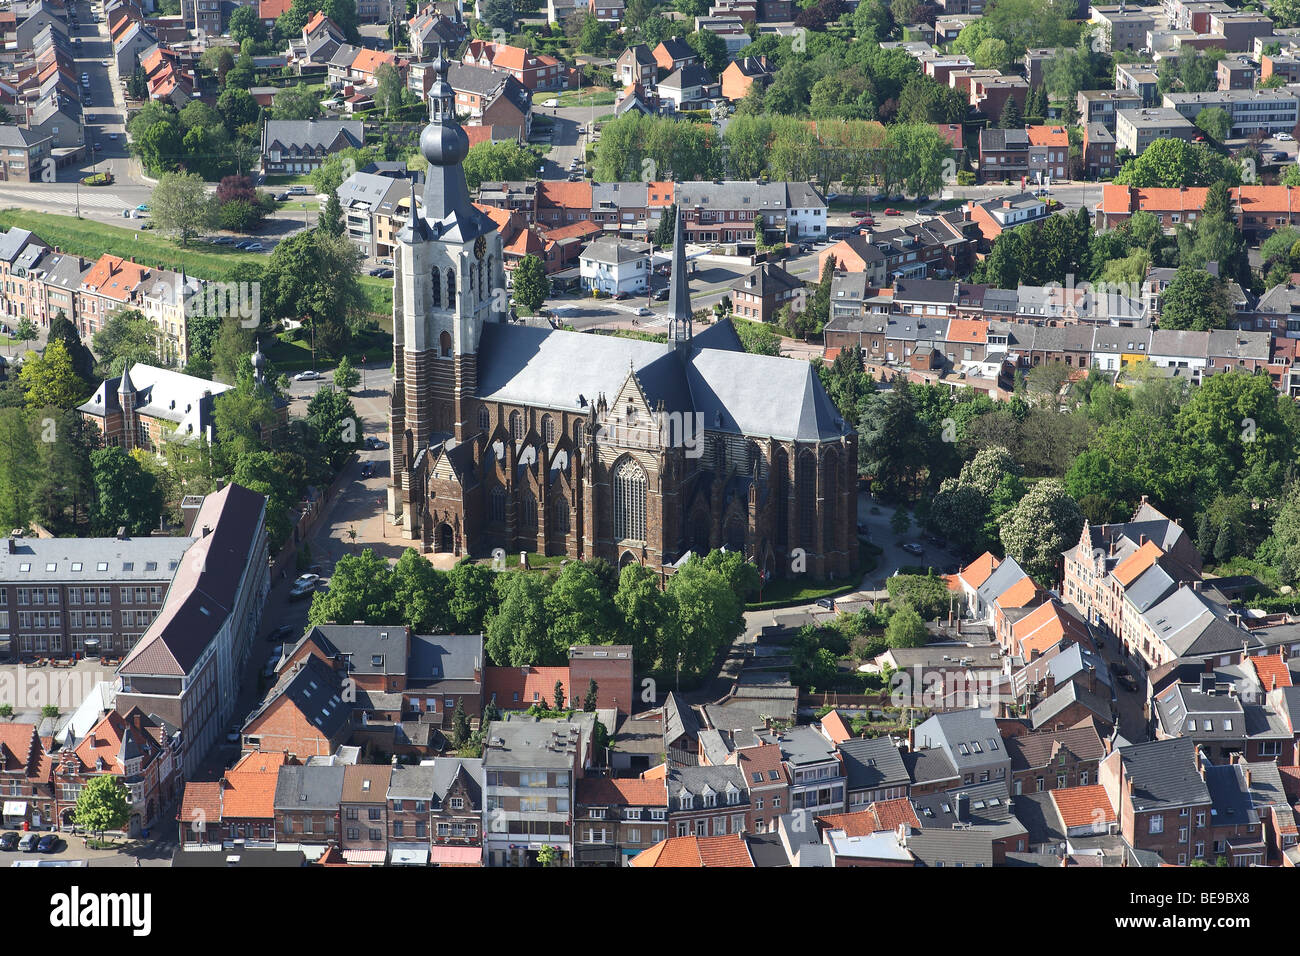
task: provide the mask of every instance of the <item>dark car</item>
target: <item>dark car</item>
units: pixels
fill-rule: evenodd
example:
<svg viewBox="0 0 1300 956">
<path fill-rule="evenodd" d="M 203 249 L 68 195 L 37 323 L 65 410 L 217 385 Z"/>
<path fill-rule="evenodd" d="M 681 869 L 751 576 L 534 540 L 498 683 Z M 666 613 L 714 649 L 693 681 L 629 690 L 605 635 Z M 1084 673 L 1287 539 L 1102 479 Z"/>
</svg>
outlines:
<svg viewBox="0 0 1300 956">
<path fill-rule="evenodd" d="M 362 464 L 360 472 L 362 478 L 370 478 L 374 472 L 371 463 L 367 462 Z"/>
<path fill-rule="evenodd" d="M 830 610 L 834 610 L 834 600 L 827 598 L 817 599 L 817 606 Z"/>
<path fill-rule="evenodd" d="M 655 301 L 666 301 L 669 297 L 671 291 L 667 288 L 663 288 L 654 293 L 653 297 Z"/>
<path fill-rule="evenodd" d="M 269 634 L 267 640 L 271 642 L 283 642 L 296 633 L 297 629 L 291 625 L 282 625 Z"/>
<path fill-rule="evenodd" d="M 19 833 L 11 831 L 0 834 L 0 851 L 9 852 L 13 852 L 17 850 L 19 842 Z"/>
<path fill-rule="evenodd" d="M 629 296 L 626 291 L 619 291 L 613 295 L 613 300 L 626 300 Z"/>
<path fill-rule="evenodd" d="M 54 853 L 58 851 L 62 842 L 60 838 L 54 833 L 46 833 L 40 837 L 38 842 L 37 851 L 41 853 Z"/>
<path fill-rule="evenodd" d="M 1120 682 L 1129 692 L 1135 692 L 1139 689 L 1135 678 L 1129 673 L 1126 672 L 1118 676 Z"/>
</svg>

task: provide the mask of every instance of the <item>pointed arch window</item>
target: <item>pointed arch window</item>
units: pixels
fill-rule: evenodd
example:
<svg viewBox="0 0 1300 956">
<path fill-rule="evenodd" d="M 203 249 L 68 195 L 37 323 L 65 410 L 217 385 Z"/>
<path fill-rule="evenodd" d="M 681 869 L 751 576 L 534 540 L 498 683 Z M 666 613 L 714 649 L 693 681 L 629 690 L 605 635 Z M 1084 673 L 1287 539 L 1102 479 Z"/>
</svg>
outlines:
<svg viewBox="0 0 1300 956">
<path fill-rule="evenodd" d="M 432 273 L 431 290 L 431 297 L 430 301 L 433 308 L 442 308 L 441 285 L 441 277 L 439 272 L 436 268 Z"/>
<path fill-rule="evenodd" d="M 614 500 L 614 536 L 616 540 L 646 540 L 646 502 L 648 485 L 645 472 L 635 460 L 628 458 L 618 465 L 614 474 L 613 486 Z"/>
<path fill-rule="evenodd" d="M 447 308 L 455 308 L 456 284 L 456 278 L 454 270 L 449 268 L 446 272 L 447 289 L 446 294 Z"/>
<path fill-rule="evenodd" d="M 489 496 L 489 520 L 493 522 L 504 522 L 506 509 L 506 495 L 504 489 L 498 486 L 491 489 Z"/>
<path fill-rule="evenodd" d="M 811 549 L 814 533 L 817 468 L 815 456 L 808 452 L 800 457 L 797 470 L 796 489 L 798 504 L 798 521 L 799 533 L 803 540 L 798 545 Z"/>
<path fill-rule="evenodd" d="M 579 419 L 574 422 L 572 431 L 573 433 L 573 441 L 576 447 L 581 447 L 583 443 L 583 433 L 584 425 L 583 420 Z"/>
<path fill-rule="evenodd" d="M 478 426 L 481 431 L 485 433 L 489 431 L 491 426 L 490 413 L 486 407 L 480 407 L 478 411 Z"/>
<path fill-rule="evenodd" d="M 570 510 L 566 497 L 562 494 L 557 494 L 552 498 L 551 507 L 551 525 L 559 535 L 568 535 L 570 528 Z"/>
<path fill-rule="evenodd" d="M 538 523 L 537 500 L 531 491 L 525 491 L 522 497 L 520 509 L 520 516 L 521 526 L 526 529 L 536 529 Z"/>
<path fill-rule="evenodd" d="M 444 330 L 439 337 L 439 344 L 441 357 L 451 357 L 452 353 L 452 339 L 450 333 Z"/>
<path fill-rule="evenodd" d="M 522 420 L 518 411 L 512 411 L 509 417 L 510 434 L 512 439 L 516 441 L 522 439 L 523 435 Z"/>
<path fill-rule="evenodd" d="M 555 442 L 556 432 L 554 420 L 548 414 L 542 418 L 542 431 L 543 439 L 547 445 L 553 445 Z"/>
</svg>

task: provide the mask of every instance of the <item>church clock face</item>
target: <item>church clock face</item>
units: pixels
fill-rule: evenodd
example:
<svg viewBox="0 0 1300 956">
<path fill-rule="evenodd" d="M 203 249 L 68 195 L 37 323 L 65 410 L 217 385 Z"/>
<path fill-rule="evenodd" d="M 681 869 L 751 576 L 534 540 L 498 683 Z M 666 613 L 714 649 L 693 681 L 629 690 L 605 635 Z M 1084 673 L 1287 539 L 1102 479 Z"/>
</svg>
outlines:
<svg viewBox="0 0 1300 956">
<path fill-rule="evenodd" d="M 484 236 L 480 235 L 476 240 L 474 246 L 474 252 L 476 256 L 480 261 L 484 258 L 486 251 L 486 240 Z"/>
</svg>

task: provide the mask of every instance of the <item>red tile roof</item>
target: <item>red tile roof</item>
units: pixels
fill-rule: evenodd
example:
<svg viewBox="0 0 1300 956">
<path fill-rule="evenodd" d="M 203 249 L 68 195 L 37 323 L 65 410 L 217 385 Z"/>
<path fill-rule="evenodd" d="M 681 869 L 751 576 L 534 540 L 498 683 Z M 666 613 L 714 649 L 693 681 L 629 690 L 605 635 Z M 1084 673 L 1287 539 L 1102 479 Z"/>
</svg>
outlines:
<svg viewBox="0 0 1300 956">
<path fill-rule="evenodd" d="M 1127 587 L 1140 575 L 1152 566 L 1163 554 L 1162 549 L 1152 541 L 1147 541 L 1132 554 L 1123 560 L 1112 572 L 1116 579 L 1122 586 Z"/>
<path fill-rule="evenodd" d="M 1012 625 L 1012 634 L 1016 652 L 1027 660 L 1032 658 L 1035 652 L 1040 654 L 1067 638 L 1086 647 L 1092 646 L 1086 625 L 1070 614 L 1054 600 L 1049 600 Z"/>
<path fill-rule="evenodd" d="M 1052 799 L 1064 825 L 1068 828 L 1115 822 L 1116 817 L 1104 788 L 1100 785 L 1084 786 L 1050 790 Z"/>
<path fill-rule="evenodd" d="M 538 184 L 538 207 L 552 207 L 566 209 L 590 211 L 592 205 L 592 183 L 588 181 L 577 182 L 557 181 L 543 181 Z"/>
<path fill-rule="evenodd" d="M 269 19 L 277 19 L 289 10 L 292 5 L 292 0 L 259 0 L 259 18 L 264 20 Z"/>
<path fill-rule="evenodd" d="M 1061 126 L 1027 126 L 1026 131 L 1031 146 L 1054 147 L 1068 148 L 1068 134 L 1065 128 Z"/>
<path fill-rule="evenodd" d="M 1263 657 L 1257 656 L 1249 658 L 1254 665 L 1262 687 L 1266 693 L 1278 687 L 1293 687 L 1290 671 L 1284 659 L 1279 655 Z"/>
<path fill-rule="evenodd" d="M 280 766 L 286 765 L 287 759 L 285 753 L 270 753 L 250 752 L 224 775 L 223 810 L 226 818 L 255 818 L 274 819 L 274 799 Z"/>
<path fill-rule="evenodd" d="M 755 867 L 747 846 L 740 834 L 732 834 L 724 836 L 702 837 L 690 836 L 669 838 L 649 848 L 631 860 L 630 865 L 636 867 L 681 867 L 692 868 L 715 867 Z"/>
<path fill-rule="evenodd" d="M 999 565 L 1000 561 L 991 553 L 987 551 L 961 570 L 960 577 L 969 587 L 978 589 Z"/>
<path fill-rule="evenodd" d="M 837 711 L 831 710 L 821 720 L 822 733 L 836 746 L 852 737 L 851 733 Z"/>
<path fill-rule="evenodd" d="M 1026 576 L 1021 578 L 1005 590 L 995 599 L 995 604 L 1004 609 L 1026 607 L 1034 600 L 1038 592 L 1038 587 L 1030 577 Z"/>
<path fill-rule="evenodd" d="M 581 805 L 642 806 L 667 806 L 667 790 L 663 779 L 649 780 L 638 778 L 583 778 L 577 782 L 577 801 Z"/>
<path fill-rule="evenodd" d="M 185 784 L 183 797 L 178 819 L 182 826 L 191 827 L 201 831 L 206 824 L 217 823 L 222 820 L 222 785 L 220 781 L 190 781 Z"/>
<path fill-rule="evenodd" d="M 34 766 L 39 755 L 39 747 L 35 724 L 0 722 L 0 770 L 9 771 L 25 771 Z"/>
<path fill-rule="evenodd" d="M 902 824 L 919 830 L 922 825 L 910 802 L 904 798 L 873 802 L 860 811 L 842 814 L 831 814 L 816 817 L 818 824 L 824 829 L 842 830 L 849 837 L 867 836 L 875 832 L 894 831 Z"/>
</svg>

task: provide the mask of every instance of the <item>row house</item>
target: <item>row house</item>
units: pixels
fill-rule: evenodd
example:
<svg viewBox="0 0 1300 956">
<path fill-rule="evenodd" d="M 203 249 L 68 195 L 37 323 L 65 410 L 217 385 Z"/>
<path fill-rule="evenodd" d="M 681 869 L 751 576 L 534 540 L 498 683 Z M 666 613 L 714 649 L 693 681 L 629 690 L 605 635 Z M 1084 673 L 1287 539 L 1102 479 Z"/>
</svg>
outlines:
<svg viewBox="0 0 1300 956">
<path fill-rule="evenodd" d="M 374 865 L 386 862 L 389 842 L 388 799 L 391 778 L 397 768 L 389 765 L 353 764 L 345 766 L 340 801 L 340 836 L 339 847 L 348 863 L 363 865 Z"/>
<path fill-rule="evenodd" d="M 771 322 L 782 308 L 788 306 L 794 311 L 801 311 L 804 298 L 804 283 L 779 266 L 765 262 L 732 284 L 730 294 L 734 314 L 754 321 Z"/>
<path fill-rule="evenodd" d="M 484 803 L 484 772 L 482 759 L 443 757 L 418 766 L 401 765 L 393 766 L 387 793 L 390 861 L 396 865 L 480 864 L 482 860 L 482 826 Z"/>
<path fill-rule="evenodd" d="M 1144 62 L 1117 63 L 1115 70 L 1115 91 L 1123 90 L 1137 94 L 1140 100 L 1128 108 L 1148 107 L 1157 105 L 1160 101 L 1159 82 L 1157 67 L 1154 63 Z M 1109 131 L 1114 132 L 1114 120 L 1108 126 Z"/>
<path fill-rule="evenodd" d="M 671 765 L 665 768 L 664 785 L 666 789 L 669 833 L 679 837 L 693 836 L 702 837 L 744 833 L 750 813 L 750 797 L 741 768 L 729 765 L 680 767 Z"/>
<path fill-rule="evenodd" d="M 6 829 L 29 825 L 36 828 L 51 825 L 58 819 L 52 777 L 52 760 L 45 752 L 35 724 L 8 722 L 0 722 L 0 793 L 3 797 L 3 823 Z M 68 797 L 75 801 L 75 793 L 68 793 Z"/>
<path fill-rule="evenodd" d="M 785 730 L 768 730 L 757 735 L 761 743 L 778 746 L 789 783 L 789 802 L 791 811 L 805 810 L 817 813 L 843 813 L 847 804 L 847 783 L 836 745 L 829 740 L 823 730 L 808 726 L 800 726 Z"/>
<path fill-rule="evenodd" d="M 1114 133 L 1103 124 L 1098 122 L 1084 124 L 1083 143 L 1083 164 L 1086 178 L 1094 180 L 1111 178 L 1117 170 L 1116 145 Z"/>
<path fill-rule="evenodd" d="M 1099 764 L 1106 754 L 1106 748 L 1094 725 L 1087 723 L 1077 727 L 1050 732 L 1008 735 L 1003 742 L 1011 757 L 1012 790 L 1013 796 L 1097 785 Z"/>
<path fill-rule="evenodd" d="M 340 764 L 313 764 L 285 765 L 279 769 L 274 797 L 276 845 L 324 844 L 338 840 L 345 767 Z"/>
<path fill-rule="evenodd" d="M 668 790 L 664 779 L 593 777 L 578 780 L 574 820 L 575 866 L 624 866 L 632 858 L 669 837 Z"/>
<path fill-rule="evenodd" d="M 1162 188 L 1141 188 L 1107 184 L 1102 186 L 1102 198 L 1094 209 L 1097 229 L 1116 228 L 1138 210 L 1150 211 L 1167 231 L 1172 232 L 1180 224 L 1193 224 L 1205 202 L 1208 189 L 1197 187 Z M 1268 234 L 1281 227 L 1300 224 L 1300 187 L 1274 186 L 1240 186 L 1229 189 L 1229 197 L 1238 226 L 1249 239 Z"/>
</svg>

